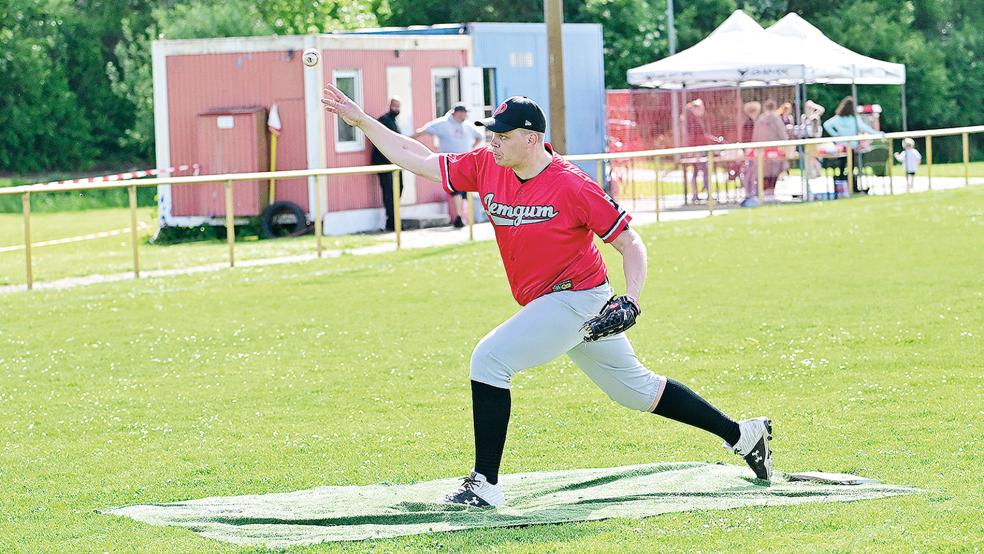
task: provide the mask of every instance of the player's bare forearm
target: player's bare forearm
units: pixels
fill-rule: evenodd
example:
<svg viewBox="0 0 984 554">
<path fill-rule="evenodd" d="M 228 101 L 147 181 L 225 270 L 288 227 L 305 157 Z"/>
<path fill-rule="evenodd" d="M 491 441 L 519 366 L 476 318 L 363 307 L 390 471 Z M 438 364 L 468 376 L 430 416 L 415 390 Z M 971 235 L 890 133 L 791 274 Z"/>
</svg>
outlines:
<svg viewBox="0 0 984 554">
<path fill-rule="evenodd" d="M 395 133 L 374 119 L 367 117 L 357 125 L 373 143 L 382 154 L 393 163 L 422 177 L 439 182 L 441 178 L 438 156 L 420 142 L 410 137 Z"/>
<path fill-rule="evenodd" d="M 623 267 L 626 283 L 626 294 L 636 300 L 640 298 L 645 282 L 647 274 L 647 252 L 646 247 L 639 235 L 633 229 L 625 229 L 611 244 L 621 253 L 623 260 Z"/>
<path fill-rule="evenodd" d="M 440 168 L 437 155 L 433 153 L 422 143 L 392 131 L 370 116 L 359 106 L 336 87 L 328 83 L 323 91 L 322 102 L 326 110 L 338 116 L 350 125 L 359 127 L 383 155 L 397 165 L 425 178 L 435 181 L 440 181 Z"/>
</svg>

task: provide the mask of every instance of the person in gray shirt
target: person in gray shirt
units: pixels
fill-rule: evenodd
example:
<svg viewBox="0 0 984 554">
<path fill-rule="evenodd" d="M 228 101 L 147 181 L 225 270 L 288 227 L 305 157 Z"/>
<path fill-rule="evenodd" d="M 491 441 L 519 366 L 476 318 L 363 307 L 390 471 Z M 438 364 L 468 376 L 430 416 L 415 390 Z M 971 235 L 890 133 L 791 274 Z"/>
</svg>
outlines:
<svg viewBox="0 0 984 554">
<path fill-rule="evenodd" d="M 429 135 L 437 138 L 437 147 L 441 153 L 462 153 L 471 151 L 477 147 L 483 142 L 484 134 L 473 125 L 466 123 L 468 112 L 467 107 L 462 103 L 458 103 L 446 114 L 427 123 L 413 134 L 413 138 L 419 138 L 424 135 Z M 464 222 L 461 216 L 464 212 L 463 205 L 467 193 L 461 192 L 451 193 L 451 198 L 456 216 L 453 223 L 456 228 L 464 228 Z"/>
</svg>

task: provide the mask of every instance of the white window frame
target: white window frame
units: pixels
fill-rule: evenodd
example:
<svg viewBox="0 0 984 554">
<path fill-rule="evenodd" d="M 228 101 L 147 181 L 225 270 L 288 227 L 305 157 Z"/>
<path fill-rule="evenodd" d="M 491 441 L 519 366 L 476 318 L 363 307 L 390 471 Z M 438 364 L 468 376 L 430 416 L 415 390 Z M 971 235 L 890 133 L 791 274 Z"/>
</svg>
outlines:
<svg viewBox="0 0 984 554">
<path fill-rule="evenodd" d="M 436 81 L 439 78 L 452 78 L 456 79 L 458 86 L 457 99 L 449 103 L 449 108 L 461 100 L 461 81 L 458 68 L 454 67 L 438 67 L 431 70 L 431 92 L 432 108 L 431 113 L 436 114 L 435 117 L 441 117 L 445 113 L 437 113 L 436 94 L 437 90 Z"/>
<path fill-rule="evenodd" d="M 334 133 L 335 153 L 341 153 L 356 152 L 365 150 L 365 142 L 363 132 L 357 127 L 354 128 L 355 134 L 355 139 L 350 141 L 340 141 L 339 136 L 341 118 L 332 118 L 336 120 Z M 337 85 L 338 78 L 353 78 L 354 82 L 355 96 L 353 99 L 359 106 L 363 105 L 363 97 L 362 74 L 360 69 L 336 69 L 332 71 L 332 84 Z"/>
</svg>

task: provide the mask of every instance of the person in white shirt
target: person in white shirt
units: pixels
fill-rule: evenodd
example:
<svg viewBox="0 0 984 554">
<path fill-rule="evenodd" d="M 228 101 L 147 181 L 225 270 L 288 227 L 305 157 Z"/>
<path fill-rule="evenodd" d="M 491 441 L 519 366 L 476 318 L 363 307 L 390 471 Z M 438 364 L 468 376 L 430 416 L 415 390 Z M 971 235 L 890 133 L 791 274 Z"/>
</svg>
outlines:
<svg viewBox="0 0 984 554">
<path fill-rule="evenodd" d="M 413 134 L 413 138 L 419 138 L 426 134 L 436 138 L 438 150 L 442 153 L 461 153 L 470 152 L 483 142 L 485 136 L 473 125 L 465 124 L 468 114 L 468 108 L 462 103 L 458 103 L 446 114 L 427 123 Z M 461 192 L 455 192 L 450 195 L 455 214 L 454 227 L 461 228 L 465 225 L 461 216 L 464 212 L 463 205 L 467 193 Z"/>
<path fill-rule="evenodd" d="M 921 162 L 921 155 L 919 151 L 915 149 L 914 139 L 906 138 L 902 140 L 903 150 L 894 154 L 896 160 L 903 164 L 906 174 L 907 189 L 912 190 L 917 169 Z"/>
</svg>

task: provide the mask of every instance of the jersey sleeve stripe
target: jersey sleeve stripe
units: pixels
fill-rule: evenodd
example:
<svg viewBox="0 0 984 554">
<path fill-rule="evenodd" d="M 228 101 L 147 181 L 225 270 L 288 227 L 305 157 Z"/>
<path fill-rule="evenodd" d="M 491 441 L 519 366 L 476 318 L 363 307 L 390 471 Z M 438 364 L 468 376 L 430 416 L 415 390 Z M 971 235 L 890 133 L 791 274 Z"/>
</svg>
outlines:
<svg viewBox="0 0 984 554">
<path fill-rule="evenodd" d="M 451 193 L 458 192 L 454 187 L 451 182 L 450 168 L 447 155 L 443 155 L 440 157 L 442 170 L 442 175 L 444 179 L 444 187 L 447 192 Z"/>
<path fill-rule="evenodd" d="M 603 241 L 607 242 L 610 237 L 619 229 L 621 223 L 624 221 L 628 214 L 624 211 L 620 211 L 619 216 L 609 229 L 601 238 Z"/>
</svg>

